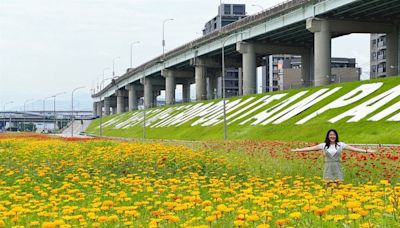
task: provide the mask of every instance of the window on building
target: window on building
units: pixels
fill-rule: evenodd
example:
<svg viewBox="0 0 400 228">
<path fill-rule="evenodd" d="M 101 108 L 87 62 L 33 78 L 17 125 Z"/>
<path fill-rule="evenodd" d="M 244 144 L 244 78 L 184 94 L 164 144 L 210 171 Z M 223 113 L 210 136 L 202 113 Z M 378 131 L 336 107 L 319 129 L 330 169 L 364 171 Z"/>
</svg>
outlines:
<svg viewBox="0 0 400 228">
<path fill-rule="evenodd" d="M 231 14 L 231 5 L 224 5 L 224 14 Z"/>
<path fill-rule="evenodd" d="M 240 5 L 233 5 L 233 14 L 238 15 L 242 15 L 246 14 L 244 12 L 244 7 Z"/>
</svg>

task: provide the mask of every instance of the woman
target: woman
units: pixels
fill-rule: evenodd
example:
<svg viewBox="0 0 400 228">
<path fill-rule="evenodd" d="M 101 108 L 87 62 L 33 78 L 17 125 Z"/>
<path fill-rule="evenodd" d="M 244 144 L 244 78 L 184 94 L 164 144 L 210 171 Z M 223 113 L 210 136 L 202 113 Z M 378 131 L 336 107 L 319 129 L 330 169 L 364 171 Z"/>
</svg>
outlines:
<svg viewBox="0 0 400 228">
<path fill-rule="evenodd" d="M 367 153 L 372 153 L 376 152 L 375 150 L 354 148 L 356 147 L 347 145 L 344 143 L 339 141 L 339 137 L 337 131 L 331 128 L 326 135 L 325 142 L 315 146 L 299 149 L 294 149 L 290 151 L 297 152 L 304 152 L 322 150 L 325 157 L 324 169 L 323 178 L 327 183 L 328 187 L 332 183 L 336 183 L 337 186 L 339 186 L 339 182 L 343 182 L 344 178 L 343 177 L 343 173 L 341 167 L 341 154 L 344 149 L 358 152 Z"/>
</svg>

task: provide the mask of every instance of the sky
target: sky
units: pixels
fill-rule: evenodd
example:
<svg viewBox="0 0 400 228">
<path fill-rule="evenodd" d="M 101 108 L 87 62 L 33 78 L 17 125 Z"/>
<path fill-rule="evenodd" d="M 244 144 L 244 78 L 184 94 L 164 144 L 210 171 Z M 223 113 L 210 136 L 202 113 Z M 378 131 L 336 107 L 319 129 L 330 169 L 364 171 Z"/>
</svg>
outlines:
<svg viewBox="0 0 400 228">
<path fill-rule="evenodd" d="M 217 14 L 218 0 L 63 0 L 0 0 L 0 110 L 22 110 L 25 102 L 28 110 L 42 110 L 43 99 L 61 93 L 56 97 L 58 109 L 70 109 L 71 99 L 71 91 L 75 88 L 85 86 L 74 93 L 75 109 L 92 110 L 91 90 L 97 87 L 103 77 L 107 78 L 112 76 L 113 61 L 115 75 L 122 75 L 130 65 L 130 47 L 132 42 L 141 42 L 133 45 L 133 67 L 162 54 L 162 23 L 165 19 L 174 18 L 165 24 L 166 51 L 173 49 L 201 36 L 204 24 Z M 355 34 L 332 40 L 332 57 L 355 57 L 365 76 L 369 74 L 369 34 Z M 282 0 L 229 0 L 221 3 L 245 3 L 249 15 L 283 2 Z M 45 104 L 49 109 L 53 107 L 53 99 L 47 99 Z M 13 100 L 13 104 L 4 105 Z"/>
</svg>

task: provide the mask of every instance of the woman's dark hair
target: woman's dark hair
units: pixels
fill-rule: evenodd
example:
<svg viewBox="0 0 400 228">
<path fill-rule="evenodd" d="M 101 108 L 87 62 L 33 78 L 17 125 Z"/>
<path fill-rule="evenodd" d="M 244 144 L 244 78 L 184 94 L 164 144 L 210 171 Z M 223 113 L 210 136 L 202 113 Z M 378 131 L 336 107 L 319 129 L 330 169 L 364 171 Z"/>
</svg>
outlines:
<svg viewBox="0 0 400 228">
<path fill-rule="evenodd" d="M 336 136 L 335 145 L 335 147 L 337 147 L 339 140 L 339 136 L 336 130 L 335 129 L 332 129 L 328 130 L 328 131 L 326 135 L 325 142 L 325 147 L 328 148 L 329 148 L 330 144 L 329 136 L 330 132 L 334 132 Z"/>
</svg>

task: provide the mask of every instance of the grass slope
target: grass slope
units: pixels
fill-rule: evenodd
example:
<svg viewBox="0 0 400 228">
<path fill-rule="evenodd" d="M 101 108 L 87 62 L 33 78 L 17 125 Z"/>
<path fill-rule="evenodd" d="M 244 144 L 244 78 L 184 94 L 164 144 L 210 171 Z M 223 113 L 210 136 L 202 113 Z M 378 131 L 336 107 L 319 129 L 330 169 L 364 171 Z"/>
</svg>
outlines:
<svg viewBox="0 0 400 228">
<path fill-rule="evenodd" d="M 346 123 L 349 118 L 341 120 L 333 124 L 328 122 L 328 120 L 400 84 L 400 78 L 396 77 L 388 78 L 337 84 L 324 87 L 325 88 L 343 87 L 339 91 L 324 99 L 308 109 L 294 117 L 280 124 L 270 124 L 263 126 L 239 125 L 240 121 L 228 126 L 228 139 L 260 139 L 293 141 L 307 141 L 318 142 L 324 139 L 324 135 L 328 129 L 333 128 L 339 131 L 341 141 L 352 143 L 400 143 L 400 125 L 395 122 L 384 121 L 394 115 L 390 116 L 381 121 L 375 122 L 365 120 L 393 104 L 400 101 L 400 96 L 385 105 L 362 120 L 356 123 Z M 223 139 L 223 124 L 209 127 L 194 126 L 190 126 L 197 118 L 187 123 L 176 127 L 150 128 L 146 127 L 146 138 L 163 139 L 202 140 L 219 139 Z M 340 108 L 329 110 L 321 114 L 302 125 L 295 125 L 295 123 L 305 117 L 361 85 L 376 82 L 384 82 L 383 86 L 368 96 L 354 103 Z M 114 124 L 103 129 L 103 135 L 132 138 L 139 138 L 143 137 L 143 124 L 138 125 L 125 129 L 116 129 Z M 306 95 L 290 104 L 293 104 L 319 90 L 323 87 L 314 87 L 281 92 L 267 93 L 269 94 L 288 93 L 288 95 L 282 99 L 272 102 L 265 107 L 252 114 L 251 117 L 262 111 L 301 91 L 306 90 L 310 91 Z M 133 114 L 140 111 L 136 111 L 117 115 L 108 116 L 103 118 L 103 123 L 114 118 L 120 118 L 118 123 L 128 119 Z M 99 118 L 92 122 L 86 132 L 90 134 L 99 135 Z M 253 95 L 256 98 L 266 95 L 264 94 Z M 229 100 L 241 99 L 238 96 Z M 161 107 L 162 111 L 168 107 Z M 146 117 L 151 118 L 152 114 Z M 248 98 L 249 96 L 241 98 Z"/>
</svg>

